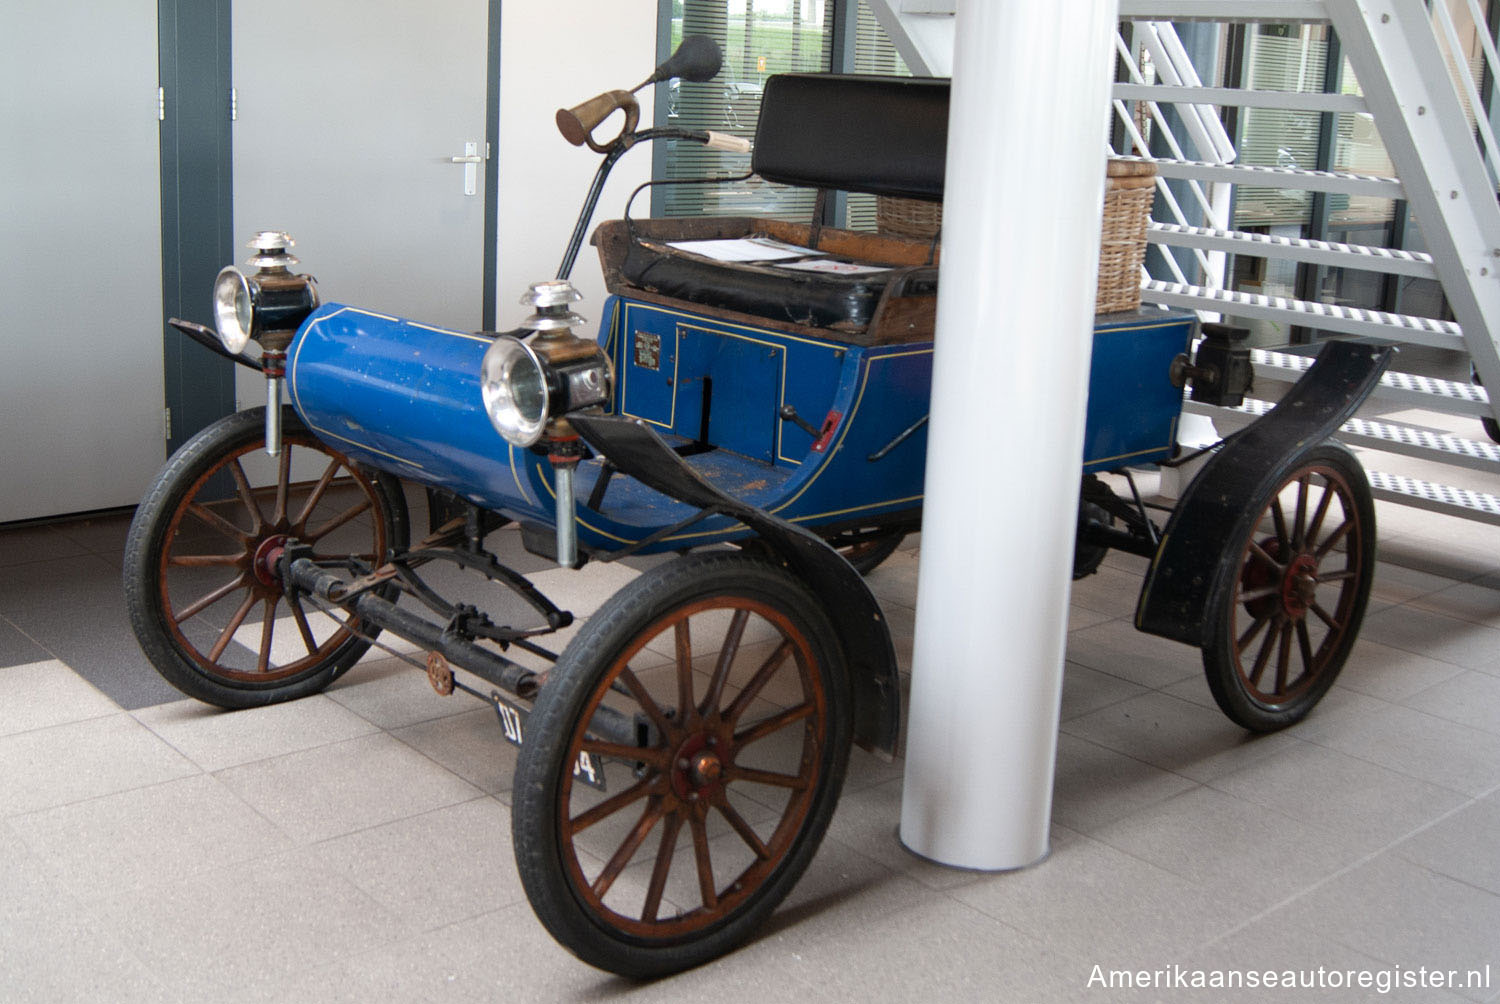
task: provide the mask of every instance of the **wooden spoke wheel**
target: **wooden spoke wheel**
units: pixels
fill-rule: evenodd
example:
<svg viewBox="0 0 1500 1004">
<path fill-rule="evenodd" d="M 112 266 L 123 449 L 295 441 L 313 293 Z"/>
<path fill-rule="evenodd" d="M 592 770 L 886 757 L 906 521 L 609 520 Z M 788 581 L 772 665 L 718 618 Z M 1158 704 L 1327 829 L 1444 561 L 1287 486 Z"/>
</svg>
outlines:
<svg viewBox="0 0 1500 1004">
<path fill-rule="evenodd" d="M 354 556 L 369 565 L 379 564 L 389 548 L 407 545 L 407 516 L 399 485 L 384 476 L 371 476 L 313 437 L 289 408 L 283 416 L 283 448 L 278 459 L 264 454 L 264 409 L 251 409 L 215 423 L 189 441 L 171 458 L 137 511 L 125 547 L 125 593 L 132 626 L 148 658 L 169 682 L 189 695 L 227 708 L 247 707 L 299 697 L 322 689 L 360 658 L 377 628 L 349 623 L 285 596 L 277 562 L 289 542 L 309 545 L 318 559 Z"/>
<path fill-rule="evenodd" d="M 788 892 L 812 857 L 832 815 L 847 762 L 851 731 L 850 695 L 841 650 L 817 599 L 780 567 L 750 555 L 711 551 L 658 567 L 628 586 L 588 620 L 555 667 L 537 702 L 517 766 L 513 823 L 518 871 L 537 915 L 559 941 L 590 964 L 639 979 L 699 965 L 739 944 Z M 602 765 L 605 791 L 586 784 Z M 636 741 L 622 741 L 621 722 Z"/>
<path fill-rule="evenodd" d="M 1291 460 L 1267 496 L 1253 501 L 1252 517 L 1226 553 L 1211 602 L 1212 628 L 1203 652 L 1208 683 L 1221 709 L 1236 722 L 1254 731 L 1271 731 L 1301 720 L 1325 694 L 1343 666 L 1356 639 L 1369 594 L 1374 568 L 1375 528 L 1373 503 L 1365 474 L 1351 452 L 1329 442 Z"/>
<path fill-rule="evenodd" d="M 829 544 L 833 547 L 863 576 L 871 573 L 897 550 L 907 534 L 904 530 L 892 530 L 880 527 L 871 527 L 843 531 L 826 538 Z"/>
</svg>

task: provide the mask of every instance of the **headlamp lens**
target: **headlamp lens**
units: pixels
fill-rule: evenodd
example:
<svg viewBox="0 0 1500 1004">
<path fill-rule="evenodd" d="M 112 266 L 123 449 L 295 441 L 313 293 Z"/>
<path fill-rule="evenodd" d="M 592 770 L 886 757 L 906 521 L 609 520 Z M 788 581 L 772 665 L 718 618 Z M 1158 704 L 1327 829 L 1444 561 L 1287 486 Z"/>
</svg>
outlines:
<svg viewBox="0 0 1500 1004">
<path fill-rule="evenodd" d="M 486 412 L 492 424 L 504 439 L 513 445 L 525 447 L 534 444 L 540 437 L 548 417 L 549 393 L 542 365 L 531 348 L 513 336 L 503 335 L 497 338 L 484 355 L 481 370 L 481 393 Z"/>
<path fill-rule="evenodd" d="M 254 300 L 249 280 L 235 267 L 229 266 L 220 272 L 214 284 L 213 303 L 216 329 L 221 342 L 229 352 L 238 353 L 242 351 L 250 339 L 253 328 L 254 314 Z"/>
</svg>

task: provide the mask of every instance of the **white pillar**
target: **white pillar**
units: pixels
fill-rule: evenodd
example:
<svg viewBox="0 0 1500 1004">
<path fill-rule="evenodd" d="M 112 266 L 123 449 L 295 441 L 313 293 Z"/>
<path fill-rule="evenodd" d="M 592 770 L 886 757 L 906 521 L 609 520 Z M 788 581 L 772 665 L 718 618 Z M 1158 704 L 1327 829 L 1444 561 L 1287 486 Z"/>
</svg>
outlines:
<svg viewBox="0 0 1500 1004">
<path fill-rule="evenodd" d="M 1096 283 L 1112 58 L 1118 0 L 1052 0 L 1046 3 L 961 0 L 958 6 L 943 240 L 901 840 L 917 854 L 949 865 L 991 870 L 1028 866 L 1046 855 Z"/>
</svg>

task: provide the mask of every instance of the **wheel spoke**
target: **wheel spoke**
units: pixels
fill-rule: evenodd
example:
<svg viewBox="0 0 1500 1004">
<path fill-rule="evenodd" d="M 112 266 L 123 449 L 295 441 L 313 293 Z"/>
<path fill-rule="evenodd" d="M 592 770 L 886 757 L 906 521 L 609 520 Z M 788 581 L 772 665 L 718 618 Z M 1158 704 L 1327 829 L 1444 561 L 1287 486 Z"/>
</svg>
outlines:
<svg viewBox="0 0 1500 1004">
<path fill-rule="evenodd" d="M 1298 644 L 1303 664 L 1303 673 L 1298 680 L 1315 675 L 1315 669 L 1314 656 L 1306 620 L 1299 620 L 1296 626 Z"/>
<path fill-rule="evenodd" d="M 704 715 L 710 714 L 719 704 L 726 681 L 738 651 L 749 616 L 749 611 L 742 609 L 736 609 L 733 615 L 723 643 L 720 650 L 709 688 L 699 712 Z"/>
<path fill-rule="evenodd" d="M 654 793 L 657 787 L 654 779 L 640 781 L 630 788 L 598 803 L 586 811 L 569 820 L 570 833 L 574 835 L 592 826 L 642 798 Z"/>
<path fill-rule="evenodd" d="M 640 747 L 607 742 L 586 737 L 581 745 L 584 750 L 601 756 L 608 756 L 627 762 L 642 762 L 664 772 L 668 769 L 670 753 L 667 749 L 658 747 L 654 748 Z"/>
<path fill-rule="evenodd" d="M 664 713 L 631 669 L 627 666 L 621 672 L 618 679 L 637 702 L 664 738 L 673 732 L 672 728 Z"/>
<path fill-rule="evenodd" d="M 186 512 L 192 515 L 206 525 L 226 536 L 242 542 L 247 542 L 253 538 L 254 533 L 242 530 L 227 519 L 198 503 L 194 502 L 186 505 Z"/>
<path fill-rule="evenodd" d="M 290 443 L 283 443 L 279 459 L 275 504 L 272 519 L 274 525 L 281 526 L 287 515 L 288 494 L 290 479 L 290 461 L 292 449 Z"/>
<path fill-rule="evenodd" d="M 808 780 L 800 775 L 790 775 L 732 765 L 734 766 L 726 768 L 726 774 L 730 780 L 742 781 L 798 790 L 805 790 L 808 786 Z"/>
<path fill-rule="evenodd" d="M 242 572 L 229 582 L 202 596 L 180 612 L 173 621 L 174 625 L 178 626 L 195 616 L 236 590 L 246 585 L 246 574 Z"/>
<path fill-rule="evenodd" d="M 1284 567 L 1264 549 L 1259 542 L 1252 540 L 1249 544 L 1249 548 L 1250 554 L 1264 562 L 1278 573 L 1282 572 Z"/>
<path fill-rule="evenodd" d="M 1315 557 L 1321 561 L 1353 528 L 1353 520 L 1347 519 L 1321 544 L 1317 546 L 1314 552 Z"/>
<path fill-rule="evenodd" d="M 1282 627 L 1280 642 L 1278 646 L 1276 680 L 1274 693 L 1285 693 L 1287 680 L 1291 655 L 1291 646 L 1293 632 L 1291 622 L 1286 622 Z"/>
<path fill-rule="evenodd" d="M 256 598 L 252 590 L 237 610 L 219 637 L 208 655 L 209 661 L 217 662 L 256 602 Z"/>
<path fill-rule="evenodd" d="M 648 922 L 656 920 L 659 910 L 665 885 L 670 869 L 677 838 L 682 824 L 682 816 L 676 812 L 665 818 L 656 860 L 646 894 L 641 919 Z"/>
<path fill-rule="evenodd" d="M 1324 610 L 1320 604 L 1315 602 L 1310 605 L 1309 609 L 1333 631 L 1340 631 L 1341 625 L 1337 622 Z"/>
<path fill-rule="evenodd" d="M 316 541 L 349 522 L 371 508 L 371 501 L 365 500 L 351 507 L 318 528 L 307 532 L 305 536 L 305 542 L 311 543 Z"/>
<path fill-rule="evenodd" d="M 1331 503 L 1336 494 L 1334 484 L 1330 481 L 1324 483 L 1322 496 L 1311 520 L 1305 538 L 1304 545 L 1316 542 L 1319 533 Z"/>
<path fill-rule="evenodd" d="M 334 459 L 330 462 L 291 525 L 293 534 L 300 536 L 305 529 L 306 523 L 332 481 L 333 477 L 340 465 L 338 459 Z"/>
<path fill-rule="evenodd" d="M 751 680 L 739 694 L 723 716 L 732 729 L 750 704 L 769 681 L 782 666 L 792 651 L 792 643 L 788 640 L 784 640 L 762 665 Z"/>
<path fill-rule="evenodd" d="M 248 555 L 242 554 L 208 554 L 186 555 L 169 555 L 167 565 L 174 567 L 241 567 L 248 563 Z"/>
<path fill-rule="evenodd" d="M 1241 655 L 1262 629 L 1274 619 L 1270 611 L 1256 618 L 1249 628 L 1237 639 L 1236 652 Z"/>
<path fill-rule="evenodd" d="M 290 596 L 288 602 L 293 614 L 294 619 L 305 646 L 309 655 L 317 653 L 317 643 L 299 599 Z"/>
<path fill-rule="evenodd" d="M 1257 687 L 1268 661 L 1270 654 L 1275 646 L 1275 641 L 1280 629 L 1280 622 L 1275 620 L 1272 630 L 1267 632 L 1258 652 L 1250 673 L 1247 678 L 1249 683 L 1252 687 Z"/>
<path fill-rule="evenodd" d="M 1298 491 L 1295 517 L 1293 527 L 1292 552 L 1301 551 L 1305 538 L 1307 510 L 1307 498 L 1311 476 L 1311 472 L 1306 472 L 1297 480 Z"/>
<path fill-rule="evenodd" d="M 760 860 L 767 860 L 770 856 L 770 850 L 733 806 L 729 802 L 726 795 L 721 794 L 713 804 L 741 838 Z"/>
<path fill-rule="evenodd" d="M 234 458 L 230 463 L 229 470 L 236 484 L 237 493 L 242 503 L 253 519 L 253 534 L 259 534 L 265 526 L 265 520 L 258 504 L 254 498 L 249 483 L 238 458 Z"/>
<path fill-rule="evenodd" d="M 1250 591 L 1241 593 L 1238 598 L 1239 602 L 1247 604 L 1258 600 L 1277 595 L 1281 592 L 1281 587 L 1279 583 L 1274 583 Z"/>
<path fill-rule="evenodd" d="M 1344 569 L 1342 570 L 1318 575 L 1318 585 L 1330 583 L 1355 580 L 1358 576 L 1357 570 L 1353 569 Z"/>
<path fill-rule="evenodd" d="M 742 732 L 737 732 L 733 738 L 737 746 L 743 747 L 788 726 L 806 719 L 813 715 L 815 709 L 813 703 L 809 701 L 762 721 Z"/>
<path fill-rule="evenodd" d="M 676 660 L 678 696 L 677 721 L 681 724 L 688 722 L 692 715 L 694 704 L 691 631 L 688 619 L 684 617 L 674 624 L 674 648 Z"/>
<path fill-rule="evenodd" d="M 664 814 L 661 796 L 653 796 L 645 807 L 640 818 L 605 867 L 596 878 L 591 887 L 595 895 L 602 899 L 639 848 L 657 822 Z"/>
<path fill-rule="evenodd" d="M 704 908 L 711 909 L 717 906 L 718 900 L 705 824 L 703 819 L 694 813 L 689 818 L 689 823 L 692 833 L 701 896 Z"/>
<path fill-rule="evenodd" d="M 262 625 L 262 634 L 256 670 L 260 674 L 268 671 L 275 623 L 274 612 L 280 597 L 273 595 L 264 601 L 264 611 Z"/>
<path fill-rule="evenodd" d="M 1273 497 L 1271 501 L 1271 511 L 1277 540 L 1283 553 L 1286 553 L 1290 545 L 1290 541 L 1286 522 L 1279 495 Z"/>
</svg>

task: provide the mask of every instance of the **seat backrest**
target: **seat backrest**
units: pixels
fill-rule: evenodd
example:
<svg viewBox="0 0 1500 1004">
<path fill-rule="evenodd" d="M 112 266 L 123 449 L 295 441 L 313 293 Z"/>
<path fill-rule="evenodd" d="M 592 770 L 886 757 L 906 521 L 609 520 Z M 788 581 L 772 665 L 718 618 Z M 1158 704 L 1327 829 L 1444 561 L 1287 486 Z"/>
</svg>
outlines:
<svg viewBox="0 0 1500 1004">
<path fill-rule="evenodd" d="M 947 137 L 949 86 L 948 79 L 824 74 L 786 74 L 769 77 L 763 92 L 751 168 L 766 180 L 793 185 L 931 200 L 942 200 Z"/>
</svg>

